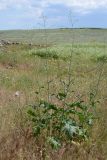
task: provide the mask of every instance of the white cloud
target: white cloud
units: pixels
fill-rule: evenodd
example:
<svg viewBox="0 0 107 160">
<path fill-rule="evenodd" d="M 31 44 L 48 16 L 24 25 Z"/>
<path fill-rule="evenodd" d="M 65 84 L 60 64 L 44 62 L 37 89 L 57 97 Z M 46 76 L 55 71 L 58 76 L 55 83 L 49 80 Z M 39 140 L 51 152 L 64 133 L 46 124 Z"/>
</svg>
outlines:
<svg viewBox="0 0 107 160">
<path fill-rule="evenodd" d="M 63 4 L 69 7 L 70 7 L 76 12 L 86 13 L 94 10 L 100 8 L 107 8 L 107 0 L 53 0 L 55 1 L 51 0 L 47 0 L 49 4 L 50 3 L 56 3 Z"/>
<path fill-rule="evenodd" d="M 68 7 L 70 7 L 73 11 L 78 12 L 85 13 L 90 12 L 96 9 L 101 8 L 107 8 L 107 0 L 0 0 L 0 10 L 4 10 L 12 7 L 13 8 L 22 9 L 27 12 L 32 13 L 36 12 L 34 13 L 40 16 L 43 11 L 45 12 L 46 7 L 50 6 L 48 5 L 57 4 L 62 4 Z"/>
<path fill-rule="evenodd" d="M 15 9 L 17 9 L 22 10 L 24 14 L 29 15 L 37 15 L 37 17 L 41 15 L 43 11 L 45 6 L 44 3 L 42 3 L 38 1 L 35 2 L 34 0 L 0 0 L 0 11 L 5 10 L 12 9 L 10 10 Z"/>
</svg>

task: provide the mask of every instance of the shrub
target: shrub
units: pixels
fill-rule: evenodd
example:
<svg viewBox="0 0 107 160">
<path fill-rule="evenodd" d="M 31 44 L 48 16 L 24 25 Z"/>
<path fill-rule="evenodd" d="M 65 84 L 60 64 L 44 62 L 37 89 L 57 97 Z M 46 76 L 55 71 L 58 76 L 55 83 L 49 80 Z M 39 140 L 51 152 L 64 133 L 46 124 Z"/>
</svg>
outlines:
<svg viewBox="0 0 107 160">
<path fill-rule="evenodd" d="M 100 62 L 107 62 L 107 55 L 101 55 L 97 57 L 97 61 Z"/>
<path fill-rule="evenodd" d="M 46 101 L 40 100 L 41 101 L 37 104 L 39 105 L 34 105 L 28 110 L 28 114 L 30 115 L 31 120 L 33 124 L 33 130 L 34 136 L 38 137 L 38 138 L 42 135 L 46 135 L 45 138 L 45 142 L 43 143 L 49 143 L 53 149 L 57 149 L 59 148 L 65 143 L 67 144 L 72 142 L 73 141 L 80 142 L 86 140 L 88 140 L 87 139 L 89 135 L 89 127 L 92 126 L 94 117 L 93 110 L 94 108 L 95 110 L 95 103 L 93 99 L 93 95 L 91 92 L 90 96 L 90 100 L 89 104 L 85 104 L 82 100 L 69 103 L 65 103 L 64 106 L 58 106 L 53 103 L 50 103 Z M 64 101 L 64 100 L 66 97 L 67 96 L 63 93 L 58 93 L 58 95 L 56 96 L 59 101 Z"/>
<path fill-rule="evenodd" d="M 55 59 L 58 59 L 59 58 L 58 53 L 54 50 L 48 50 L 44 49 L 46 50 L 42 50 L 32 51 L 30 54 L 30 55 L 35 56 L 42 57 L 40 58 L 46 59 L 48 58 L 53 59 L 51 58 Z"/>
</svg>

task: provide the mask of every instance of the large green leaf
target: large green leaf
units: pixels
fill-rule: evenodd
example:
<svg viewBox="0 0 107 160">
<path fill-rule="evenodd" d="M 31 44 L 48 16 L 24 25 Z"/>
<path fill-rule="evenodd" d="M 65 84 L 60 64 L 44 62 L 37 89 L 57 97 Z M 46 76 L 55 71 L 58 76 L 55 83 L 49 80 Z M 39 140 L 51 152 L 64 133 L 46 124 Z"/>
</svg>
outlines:
<svg viewBox="0 0 107 160">
<path fill-rule="evenodd" d="M 72 123 L 68 121 L 69 122 L 66 122 L 63 128 L 63 130 L 68 137 L 69 138 L 73 138 L 73 136 L 77 133 L 78 127 L 79 126 L 76 126 Z"/>
</svg>

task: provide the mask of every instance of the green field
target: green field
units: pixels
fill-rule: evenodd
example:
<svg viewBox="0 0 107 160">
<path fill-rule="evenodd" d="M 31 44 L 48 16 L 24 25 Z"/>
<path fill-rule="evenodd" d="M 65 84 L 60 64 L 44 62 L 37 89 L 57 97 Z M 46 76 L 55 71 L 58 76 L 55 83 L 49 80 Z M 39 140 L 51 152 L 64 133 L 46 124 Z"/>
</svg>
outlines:
<svg viewBox="0 0 107 160">
<path fill-rule="evenodd" d="M 107 29 L 72 29 L 48 29 L 47 31 L 46 29 L 47 35 L 47 39 L 49 44 L 53 44 L 66 43 L 71 43 L 75 38 L 75 42 L 81 43 L 95 42 L 107 42 Z M 37 30 L 20 30 L 4 31 L 0 31 L 0 39 L 5 39 L 14 41 L 25 42 L 32 42 L 38 44 L 44 43 L 45 39 L 44 29 L 39 29 Z"/>
<path fill-rule="evenodd" d="M 49 81 L 53 81 L 50 85 L 50 93 L 52 94 L 62 90 L 63 88 L 59 80 L 67 81 L 69 64 L 71 61 L 71 68 L 70 72 L 73 82 L 70 88 L 70 100 L 72 101 L 79 96 L 83 96 L 84 101 L 87 101 L 89 92 L 97 87 L 96 101 L 101 101 L 96 106 L 95 114 L 97 118 L 95 120 L 91 130 L 90 137 L 88 140 L 78 145 L 77 142 L 66 147 L 63 154 L 63 149 L 58 151 L 53 151 L 48 147 L 49 151 L 45 160 L 52 160 L 56 158 L 58 160 L 107 160 L 107 30 L 105 29 L 58 29 L 56 30 L 36 30 L 0 31 L 0 40 L 5 40 L 21 42 L 21 44 L 15 45 L 6 45 L 0 47 L 0 160 L 42 160 L 41 155 L 43 144 L 43 139 L 37 141 L 32 134 L 32 125 L 27 114 L 27 111 L 30 105 L 37 103 L 38 99 L 36 92 L 42 88 L 39 97 L 41 99 L 47 99 L 47 75 Z M 57 103 L 53 97 L 52 102 Z M 34 44 L 29 47 L 29 43 Z M 58 156 L 62 154 L 62 156 Z"/>
</svg>

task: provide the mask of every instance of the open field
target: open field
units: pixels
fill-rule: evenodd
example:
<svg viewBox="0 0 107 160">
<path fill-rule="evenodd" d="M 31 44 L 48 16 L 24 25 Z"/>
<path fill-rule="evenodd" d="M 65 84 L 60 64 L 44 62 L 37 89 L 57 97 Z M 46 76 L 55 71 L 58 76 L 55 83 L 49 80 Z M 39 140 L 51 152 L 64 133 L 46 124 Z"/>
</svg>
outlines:
<svg viewBox="0 0 107 160">
<path fill-rule="evenodd" d="M 85 43 L 92 42 L 107 42 L 107 29 L 72 29 L 74 30 L 68 29 L 48 29 L 47 31 L 47 35 L 48 43 L 50 44 L 54 44 L 71 43 L 74 38 L 75 40 L 75 42 Z M 38 44 L 44 43 L 45 39 L 45 37 L 44 30 L 40 29 L 36 30 L 20 30 L 4 31 L 0 31 L 0 40 L 2 39 L 23 42 L 30 42 Z"/>
<path fill-rule="evenodd" d="M 39 98 L 43 99 L 47 99 L 47 74 L 50 81 L 53 81 L 50 85 L 50 94 L 56 93 L 60 90 L 62 90 L 62 85 L 60 82 L 61 79 L 67 81 L 68 71 L 68 66 L 70 58 L 71 58 L 71 75 L 73 82 L 70 89 L 71 91 L 71 100 L 73 101 L 78 95 L 83 96 L 84 101 L 87 101 L 89 92 L 95 88 L 98 83 L 98 92 L 96 98 L 101 103 L 97 103 L 96 112 L 97 119 L 96 119 L 92 128 L 90 137 L 88 141 L 84 142 L 79 145 L 73 144 L 67 147 L 62 157 L 60 157 L 62 151 L 52 151 L 51 148 L 45 160 L 51 160 L 56 158 L 58 160 L 107 160 L 107 30 L 97 29 L 81 29 L 71 30 L 61 29 L 59 30 L 47 30 L 47 36 L 45 37 L 44 30 L 20 31 L 0 31 L 0 39 L 14 41 L 22 42 L 22 44 L 14 45 L 5 45 L 0 47 L 0 160 L 42 160 L 41 156 L 42 140 L 38 141 L 33 137 L 32 132 L 31 123 L 27 114 L 27 112 L 29 105 L 34 104 L 38 101 L 38 98 L 36 92 L 41 89 L 40 93 Z M 31 46 L 26 43 L 34 43 Z M 101 74 L 100 81 L 99 80 L 99 74 Z M 55 99 L 51 99 L 56 103 L 57 103 Z M 47 45 L 46 44 L 46 40 L 47 37 Z M 45 68 L 47 63 L 47 69 Z M 72 59 L 71 57 L 72 52 Z"/>
</svg>

